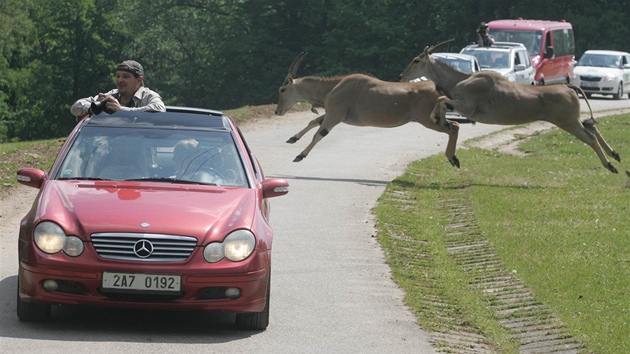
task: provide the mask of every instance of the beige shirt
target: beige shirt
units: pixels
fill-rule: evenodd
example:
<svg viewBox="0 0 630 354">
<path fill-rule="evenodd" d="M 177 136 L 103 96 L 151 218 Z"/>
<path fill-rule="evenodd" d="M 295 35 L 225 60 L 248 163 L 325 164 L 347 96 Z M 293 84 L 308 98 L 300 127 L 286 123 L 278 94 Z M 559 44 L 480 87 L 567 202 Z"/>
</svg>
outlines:
<svg viewBox="0 0 630 354">
<path fill-rule="evenodd" d="M 149 111 L 164 112 L 166 109 L 164 104 L 159 94 L 143 86 L 141 86 L 134 94 L 132 99 L 133 103 L 126 107 L 121 101 L 122 111 Z M 70 110 L 74 116 L 81 117 L 89 113 L 89 110 L 92 103 L 98 101 L 98 94 L 97 96 L 89 97 L 77 100 L 72 106 Z M 114 89 L 106 93 L 108 95 L 113 95 L 118 93 L 118 89 Z"/>
</svg>

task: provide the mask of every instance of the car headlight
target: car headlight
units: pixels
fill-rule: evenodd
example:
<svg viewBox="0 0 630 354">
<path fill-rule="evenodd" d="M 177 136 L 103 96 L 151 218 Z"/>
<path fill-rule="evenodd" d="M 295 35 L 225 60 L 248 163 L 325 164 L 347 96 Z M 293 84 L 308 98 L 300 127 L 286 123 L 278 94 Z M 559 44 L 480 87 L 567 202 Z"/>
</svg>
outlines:
<svg viewBox="0 0 630 354">
<path fill-rule="evenodd" d="M 615 81 L 615 76 L 608 75 L 606 76 L 605 76 L 603 80 L 607 82 L 610 82 Z"/>
<path fill-rule="evenodd" d="M 208 262 L 213 263 L 217 262 L 224 258 L 236 262 L 241 261 L 249 257 L 254 250 L 256 241 L 254 236 L 250 231 L 244 230 L 237 230 L 228 235 L 223 242 L 214 242 L 207 245 L 204 249 L 204 257 Z"/>
<path fill-rule="evenodd" d="M 37 247 L 43 252 L 49 254 L 54 254 L 63 251 L 68 255 L 74 257 L 78 256 L 83 252 L 84 248 L 82 240 L 75 236 L 67 236 L 60 226 L 52 222 L 42 222 L 35 227 L 34 234 L 34 240 Z"/>
</svg>

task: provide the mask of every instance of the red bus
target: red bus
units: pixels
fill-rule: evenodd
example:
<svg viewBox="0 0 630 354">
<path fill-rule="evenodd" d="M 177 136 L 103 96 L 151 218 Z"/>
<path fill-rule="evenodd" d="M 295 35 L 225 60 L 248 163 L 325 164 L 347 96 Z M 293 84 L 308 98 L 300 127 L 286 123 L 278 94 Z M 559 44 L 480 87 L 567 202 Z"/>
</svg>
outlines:
<svg viewBox="0 0 630 354">
<path fill-rule="evenodd" d="M 497 42 L 513 42 L 525 44 L 531 57 L 532 65 L 536 68 L 535 83 L 539 85 L 558 83 L 569 83 L 575 64 L 575 47 L 573 29 L 571 24 L 565 21 L 528 20 L 520 19 L 505 19 L 488 22 L 489 32 Z"/>
</svg>

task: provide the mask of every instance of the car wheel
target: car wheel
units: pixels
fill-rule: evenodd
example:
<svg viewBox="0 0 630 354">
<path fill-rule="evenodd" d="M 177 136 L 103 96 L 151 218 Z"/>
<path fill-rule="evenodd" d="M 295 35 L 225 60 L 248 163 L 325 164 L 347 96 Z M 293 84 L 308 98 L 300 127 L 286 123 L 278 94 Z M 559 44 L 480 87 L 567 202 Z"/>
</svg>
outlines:
<svg viewBox="0 0 630 354">
<path fill-rule="evenodd" d="M 613 98 L 616 100 L 620 100 L 623 95 L 623 83 L 621 82 L 620 81 L 617 92 L 616 94 L 613 94 Z"/>
<path fill-rule="evenodd" d="M 42 304 L 28 303 L 22 301 L 19 295 L 19 290 L 20 286 L 18 280 L 17 295 L 17 315 L 20 320 L 30 322 L 35 322 L 47 320 L 51 317 L 51 305 L 46 304 Z"/>
<path fill-rule="evenodd" d="M 589 100 L 592 96 L 592 94 L 590 93 L 586 93 L 586 96 Z"/>
<path fill-rule="evenodd" d="M 254 313 L 238 313 L 236 316 L 236 320 L 235 324 L 238 329 L 247 330 L 265 330 L 269 323 L 270 292 L 270 276 L 269 281 L 267 287 L 266 302 L 265 307 L 262 312 Z"/>
</svg>

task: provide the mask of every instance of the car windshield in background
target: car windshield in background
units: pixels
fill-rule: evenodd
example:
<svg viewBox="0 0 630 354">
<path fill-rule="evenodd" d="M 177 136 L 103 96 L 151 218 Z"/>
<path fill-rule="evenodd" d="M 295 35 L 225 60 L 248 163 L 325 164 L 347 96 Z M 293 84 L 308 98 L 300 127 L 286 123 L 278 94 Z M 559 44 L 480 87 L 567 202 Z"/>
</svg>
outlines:
<svg viewBox="0 0 630 354">
<path fill-rule="evenodd" d="M 582 56 L 576 66 L 604 67 L 607 68 L 621 68 L 621 55 L 591 54 L 587 53 Z"/>
<path fill-rule="evenodd" d="M 473 71 L 472 62 L 468 60 L 458 59 L 460 58 L 446 57 L 441 57 L 435 56 L 436 59 L 446 63 L 453 68 L 459 71 L 466 73 L 470 73 Z"/>
<path fill-rule="evenodd" d="M 204 131 L 86 126 L 77 137 L 65 157 L 58 174 L 53 178 L 62 179 L 124 180 L 151 180 L 155 181 L 212 184 L 227 186 L 247 187 L 247 181 L 241 160 L 232 137 L 228 131 Z"/>
<path fill-rule="evenodd" d="M 527 49 L 531 57 L 532 56 L 536 55 L 540 52 L 543 34 L 542 35 L 542 31 L 524 31 L 522 30 L 514 31 L 499 29 L 492 29 L 490 32 L 496 42 L 507 42 L 522 43 Z"/>
<path fill-rule="evenodd" d="M 509 51 L 501 51 L 493 50 L 486 48 L 473 49 L 465 49 L 462 53 L 475 56 L 477 59 L 482 69 L 487 69 L 491 68 L 496 69 L 505 69 L 510 68 L 510 55 Z"/>
</svg>

